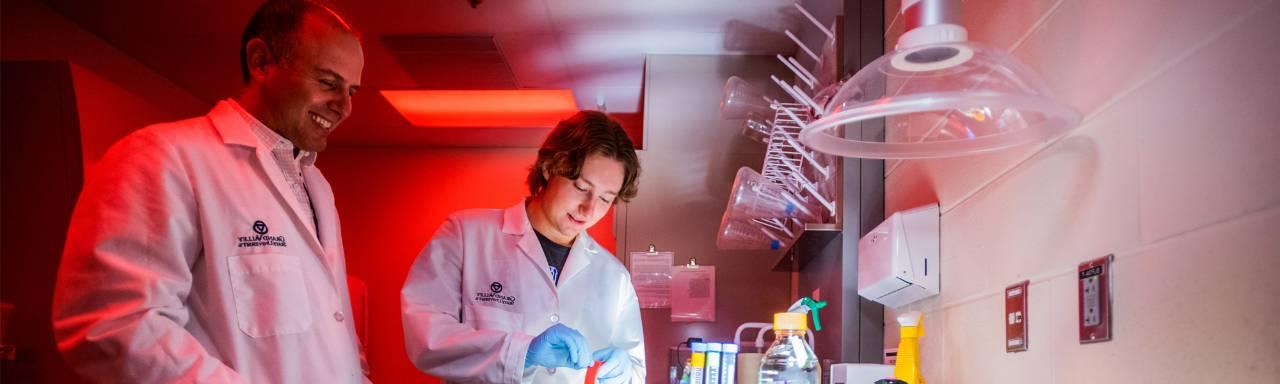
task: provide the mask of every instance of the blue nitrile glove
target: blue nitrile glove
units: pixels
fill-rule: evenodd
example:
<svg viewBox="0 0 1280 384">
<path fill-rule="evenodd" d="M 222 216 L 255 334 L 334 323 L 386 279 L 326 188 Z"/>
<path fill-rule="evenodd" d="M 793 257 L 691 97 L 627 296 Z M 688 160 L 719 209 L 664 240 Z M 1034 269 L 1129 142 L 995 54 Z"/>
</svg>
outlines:
<svg viewBox="0 0 1280 384">
<path fill-rule="evenodd" d="M 544 331 L 532 340 L 526 355 L 525 367 L 535 366 L 541 366 L 549 368 L 564 367 L 569 367 L 577 369 L 584 369 L 592 365 L 588 351 L 586 340 L 579 332 L 562 324 L 557 323 Z"/>
<path fill-rule="evenodd" d="M 598 370 L 596 378 L 598 382 L 603 382 L 607 380 L 621 377 L 627 374 L 631 369 L 631 358 L 627 351 L 619 348 L 611 347 L 606 347 L 592 353 L 592 359 L 596 361 L 602 361 L 604 362 Z"/>
</svg>

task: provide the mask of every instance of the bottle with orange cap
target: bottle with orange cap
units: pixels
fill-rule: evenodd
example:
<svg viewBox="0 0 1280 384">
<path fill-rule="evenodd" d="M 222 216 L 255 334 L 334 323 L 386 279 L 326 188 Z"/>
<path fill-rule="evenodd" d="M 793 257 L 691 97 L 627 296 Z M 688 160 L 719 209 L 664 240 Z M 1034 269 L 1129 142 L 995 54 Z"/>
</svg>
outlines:
<svg viewBox="0 0 1280 384">
<path fill-rule="evenodd" d="M 816 383 L 816 373 L 819 367 L 818 359 L 806 341 L 805 334 L 808 330 L 806 313 L 783 312 L 774 314 L 774 325 L 775 339 L 762 358 L 759 373 L 759 383 Z"/>
</svg>

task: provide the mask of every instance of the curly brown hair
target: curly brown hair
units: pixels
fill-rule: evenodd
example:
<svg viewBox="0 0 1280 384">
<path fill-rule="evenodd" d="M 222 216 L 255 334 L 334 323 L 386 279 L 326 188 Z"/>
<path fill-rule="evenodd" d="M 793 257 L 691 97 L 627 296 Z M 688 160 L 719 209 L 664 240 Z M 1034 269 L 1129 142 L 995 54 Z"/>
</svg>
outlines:
<svg viewBox="0 0 1280 384">
<path fill-rule="evenodd" d="M 586 158 L 593 154 L 598 154 L 621 162 L 624 167 L 624 176 L 622 185 L 614 202 L 621 201 L 630 201 L 638 192 L 637 182 L 640 171 L 640 164 L 632 142 L 619 123 L 600 111 L 581 111 L 576 114 L 560 122 L 549 134 L 540 148 L 535 162 L 529 171 L 527 182 L 531 195 L 537 196 L 544 190 L 548 183 L 543 171 L 575 181 L 580 176 Z"/>
</svg>

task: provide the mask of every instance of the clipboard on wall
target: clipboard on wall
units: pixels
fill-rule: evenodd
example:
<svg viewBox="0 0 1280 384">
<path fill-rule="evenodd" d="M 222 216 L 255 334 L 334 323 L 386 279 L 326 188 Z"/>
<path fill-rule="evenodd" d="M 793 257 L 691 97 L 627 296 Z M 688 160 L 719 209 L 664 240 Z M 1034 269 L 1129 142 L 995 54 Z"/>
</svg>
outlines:
<svg viewBox="0 0 1280 384">
<path fill-rule="evenodd" d="M 672 267 L 671 298 L 671 321 L 676 322 L 715 322 L 716 297 L 715 267 L 707 265 L 697 265 L 695 259 L 691 258 L 689 265 Z"/>
<path fill-rule="evenodd" d="M 628 267 L 630 271 L 633 286 L 636 292 L 641 309 L 671 308 L 671 296 L 672 266 L 674 262 L 674 252 L 667 251 L 659 252 L 654 245 L 650 244 L 648 252 L 631 252 L 628 261 Z"/>
</svg>

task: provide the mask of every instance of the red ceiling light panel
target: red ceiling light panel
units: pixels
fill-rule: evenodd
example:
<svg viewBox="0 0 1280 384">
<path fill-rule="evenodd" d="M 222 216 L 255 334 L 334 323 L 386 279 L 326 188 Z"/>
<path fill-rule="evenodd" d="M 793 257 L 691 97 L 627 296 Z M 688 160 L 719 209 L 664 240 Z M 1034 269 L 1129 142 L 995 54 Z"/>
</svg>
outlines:
<svg viewBox="0 0 1280 384">
<path fill-rule="evenodd" d="M 384 90 L 380 92 L 402 116 L 415 126 L 428 127 L 521 128 L 552 128 L 560 121 L 576 113 L 578 109 L 571 90 L 523 90 Z"/>
</svg>

